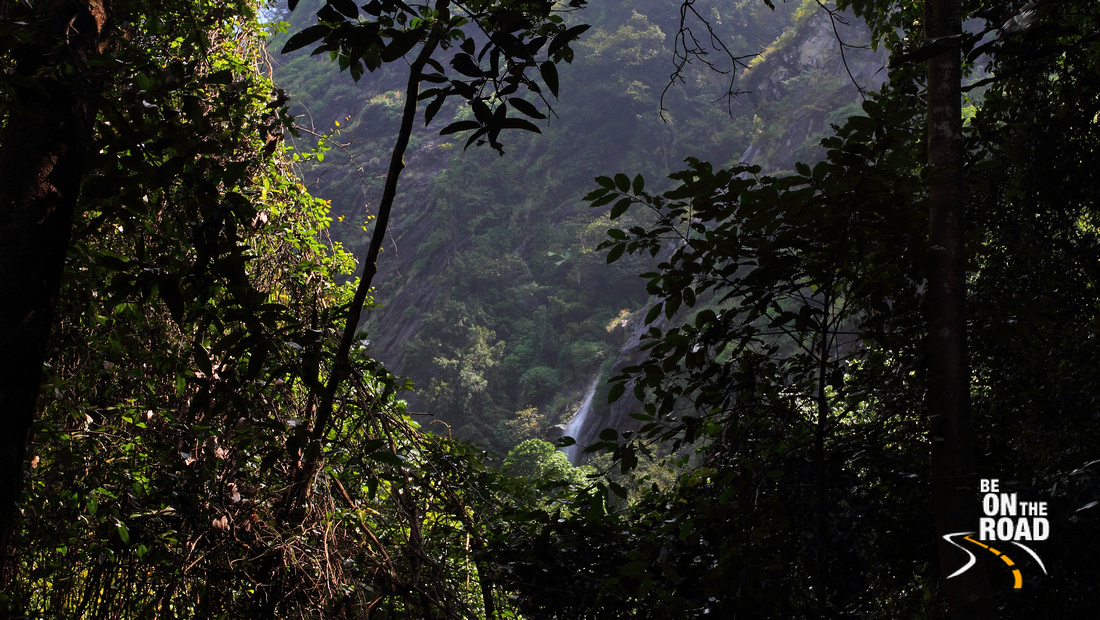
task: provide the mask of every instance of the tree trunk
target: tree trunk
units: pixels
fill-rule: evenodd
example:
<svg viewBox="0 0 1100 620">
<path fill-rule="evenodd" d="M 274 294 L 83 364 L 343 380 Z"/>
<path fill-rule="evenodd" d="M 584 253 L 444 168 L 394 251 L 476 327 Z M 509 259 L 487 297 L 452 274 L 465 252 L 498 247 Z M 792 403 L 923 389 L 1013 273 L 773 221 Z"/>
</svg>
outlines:
<svg viewBox="0 0 1100 620">
<path fill-rule="evenodd" d="M 928 61 L 927 92 L 928 162 L 932 172 L 928 277 L 929 369 L 926 401 L 931 445 L 933 498 L 942 574 L 949 575 L 965 562 L 959 551 L 942 538 L 945 534 L 974 530 L 979 519 L 974 456 L 974 436 L 969 407 L 970 376 L 966 348 L 966 283 L 964 155 L 961 109 L 960 0 L 925 0 L 925 25 L 928 42 L 943 49 Z M 993 618 L 988 579 L 981 563 L 944 583 L 949 612 L 953 619 Z"/>
<path fill-rule="evenodd" d="M 43 0 L 35 3 L 33 15 L 16 15 L 20 5 L 7 5 L 0 20 L 28 22 L 18 28 L 29 31 L 24 43 L 12 51 L 16 75 L 21 79 L 11 91 L 6 122 L 0 134 L 0 291 L 4 292 L 0 306 L 0 590 L 9 582 L 15 571 L 13 538 L 19 518 L 28 438 L 33 421 L 54 309 L 56 304 L 86 157 L 92 142 L 97 88 L 86 61 L 89 54 L 105 51 L 110 0 Z"/>
<path fill-rule="evenodd" d="M 304 517 L 304 509 L 309 500 L 310 485 L 320 468 L 322 455 L 320 446 L 326 435 L 334 408 L 335 399 L 341 385 L 350 373 L 349 357 L 368 294 L 377 271 L 377 261 L 384 241 L 400 175 L 405 166 L 404 158 L 415 121 L 422 71 L 440 43 L 441 35 L 437 29 L 430 34 L 410 66 L 401 123 L 393 150 L 377 218 L 354 297 L 347 310 L 346 321 L 327 381 L 318 392 L 315 416 L 309 436 L 310 446 L 304 451 L 301 465 L 293 471 L 290 486 L 280 505 L 277 516 L 283 526 L 298 525 Z M 269 576 L 269 584 L 257 589 L 256 606 L 258 617 L 273 619 L 284 596 L 283 587 L 278 574 L 281 568 L 282 557 L 271 557 L 263 573 Z M 438 0 L 437 8 L 445 6 L 446 0 Z"/>
</svg>

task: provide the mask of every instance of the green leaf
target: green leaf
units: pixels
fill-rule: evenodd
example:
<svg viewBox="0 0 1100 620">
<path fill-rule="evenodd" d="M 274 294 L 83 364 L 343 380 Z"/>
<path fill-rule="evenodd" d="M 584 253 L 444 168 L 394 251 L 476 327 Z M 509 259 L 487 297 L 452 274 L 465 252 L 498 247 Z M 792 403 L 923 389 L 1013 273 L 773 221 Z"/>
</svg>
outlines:
<svg viewBox="0 0 1100 620">
<path fill-rule="evenodd" d="M 666 299 L 665 308 L 665 312 L 666 318 L 671 319 L 678 310 L 681 304 L 682 300 L 681 294 L 672 294 Z"/>
<path fill-rule="evenodd" d="M 625 392 L 625 387 L 626 387 L 624 383 L 615 383 L 611 388 L 608 395 L 608 404 L 613 403 L 617 401 Z"/>
<path fill-rule="evenodd" d="M 683 294 L 683 300 L 685 304 L 689 307 L 694 307 L 696 299 L 694 291 L 689 287 L 684 289 Z"/>
<path fill-rule="evenodd" d="M 686 519 L 680 524 L 679 533 L 679 537 L 678 535 L 680 541 L 686 541 L 688 535 L 693 527 L 694 522 L 690 519 Z"/>
<path fill-rule="evenodd" d="M 877 129 L 878 124 L 875 120 L 863 115 L 855 115 L 847 119 L 845 123 L 846 125 L 854 130 L 862 132 L 872 133 Z"/>
<path fill-rule="evenodd" d="M 152 89 L 152 82 L 148 76 L 142 72 L 138 72 L 134 78 L 134 83 L 139 91 L 147 91 Z"/>
<path fill-rule="evenodd" d="M 519 97 L 515 97 L 508 99 L 509 104 L 515 109 L 525 115 L 537 119 L 543 119 L 547 118 L 545 114 L 541 113 L 533 104 Z"/>
<path fill-rule="evenodd" d="M 425 126 L 428 126 L 440 109 L 445 100 L 445 95 L 440 95 L 428 103 L 425 109 Z"/>
<path fill-rule="evenodd" d="M 338 11 L 349 18 L 354 19 L 358 16 L 358 8 L 353 0 L 329 0 L 329 3 Z"/>
<path fill-rule="evenodd" d="M 505 129 L 519 129 L 541 134 L 541 130 L 531 122 L 525 119 L 511 117 L 503 119 L 500 124 L 500 128 Z"/>
<path fill-rule="evenodd" d="M 116 530 L 118 534 L 124 545 L 129 545 L 130 541 L 130 535 L 126 526 L 121 520 L 116 519 Z"/>
<path fill-rule="evenodd" d="M 611 264 L 620 258 L 624 252 L 626 247 L 626 243 L 618 243 L 612 247 L 607 256 L 606 260 L 607 264 Z"/>
<path fill-rule="evenodd" d="M 574 40 L 591 27 L 587 24 L 582 24 L 568 29 L 555 36 L 548 48 L 546 53 L 553 55 Z"/>
<path fill-rule="evenodd" d="M 416 46 L 420 39 L 419 34 L 414 31 L 394 36 L 390 44 L 386 45 L 381 52 L 380 56 L 383 62 L 388 63 L 395 61 L 403 57 Z"/>
<path fill-rule="evenodd" d="M 290 38 L 280 52 L 286 54 L 316 42 L 324 37 L 327 33 L 331 31 L 331 27 L 323 24 L 317 24 L 304 29 Z"/>
<path fill-rule="evenodd" d="M 626 489 L 620 484 L 609 480 L 608 485 L 609 490 L 617 496 L 623 499 L 627 499 L 628 495 Z"/>
<path fill-rule="evenodd" d="M 472 134 L 468 138 L 464 148 L 468 148 L 472 144 L 490 131 L 487 127 L 483 127 Z"/>
<path fill-rule="evenodd" d="M 205 347 L 199 342 L 195 342 L 194 355 L 196 365 L 201 372 L 203 372 L 207 379 L 211 378 L 213 374 L 211 358 L 209 353 Z"/>
<path fill-rule="evenodd" d="M 626 174 L 621 173 L 617 173 L 614 178 L 615 185 L 619 192 L 625 193 L 630 191 L 630 181 Z"/>
<path fill-rule="evenodd" d="M 451 66 L 457 71 L 463 75 L 474 78 L 484 77 L 486 74 L 474 60 L 471 54 L 456 54 L 452 59 Z"/>
<path fill-rule="evenodd" d="M 378 451 L 368 455 L 369 458 L 380 463 L 399 467 L 404 465 L 403 459 L 399 456 L 393 453 L 384 451 Z"/>
<path fill-rule="evenodd" d="M 485 99 L 481 98 L 470 100 L 469 104 L 471 109 L 474 113 L 476 120 L 480 122 L 483 125 L 490 124 L 493 120 L 493 112 L 490 108 Z"/>
<path fill-rule="evenodd" d="M 629 207 L 631 203 L 631 198 L 621 198 L 612 208 L 609 215 L 610 219 L 615 219 L 622 215 Z"/>
<path fill-rule="evenodd" d="M 590 202 L 602 197 L 607 194 L 608 190 L 604 188 L 600 188 L 594 190 L 590 192 L 581 199 Z"/>
<path fill-rule="evenodd" d="M 458 132 L 481 128 L 483 126 L 475 120 L 463 120 L 461 121 L 456 121 L 445 127 L 440 131 L 440 135 L 446 135 L 453 134 Z"/>
<path fill-rule="evenodd" d="M 440 62 L 432 58 L 425 59 L 425 63 L 435 69 L 439 73 L 445 73 L 445 70 Z"/>
<path fill-rule="evenodd" d="M 266 343 L 262 343 L 256 350 L 251 351 L 248 366 L 244 374 L 244 379 L 250 381 L 255 380 L 259 375 L 265 363 L 269 356 L 269 349 L 266 345 Z"/>
<path fill-rule="evenodd" d="M 166 274 L 162 274 L 157 276 L 157 289 L 160 296 L 168 309 L 173 320 L 182 327 L 183 317 L 185 309 L 185 303 L 175 278 Z"/>
<path fill-rule="evenodd" d="M 593 200 L 590 206 L 594 208 L 601 207 L 606 205 L 613 201 L 620 194 L 608 192 L 604 195 Z"/>
<path fill-rule="evenodd" d="M 658 302 L 649 310 L 645 318 L 645 324 L 649 324 L 653 323 L 660 314 L 663 306 L 663 302 Z"/>
<path fill-rule="evenodd" d="M 643 193 L 644 189 L 644 178 L 639 174 L 634 177 L 633 182 L 633 187 L 632 187 L 634 195 L 639 195 Z"/>
<path fill-rule="evenodd" d="M 558 96 L 559 81 L 558 80 L 558 73 L 555 64 L 551 61 L 547 61 L 539 65 L 540 74 L 552 94 L 556 97 Z"/>
</svg>

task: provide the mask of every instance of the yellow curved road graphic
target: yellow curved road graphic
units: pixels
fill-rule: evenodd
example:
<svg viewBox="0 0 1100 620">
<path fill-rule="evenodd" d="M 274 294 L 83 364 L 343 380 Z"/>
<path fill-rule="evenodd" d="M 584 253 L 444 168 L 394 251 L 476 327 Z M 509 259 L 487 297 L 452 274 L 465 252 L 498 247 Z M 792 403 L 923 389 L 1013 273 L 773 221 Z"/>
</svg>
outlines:
<svg viewBox="0 0 1100 620">
<path fill-rule="evenodd" d="M 1006 555 L 995 549 L 974 539 L 973 539 L 968 535 L 963 539 L 984 548 L 988 550 L 1000 558 L 1010 567 L 1014 567 L 1015 563 Z M 1015 580 L 1014 589 L 1021 589 L 1023 581 L 1021 571 L 1017 568 L 1013 568 L 1012 571 Z"/>
</svg>

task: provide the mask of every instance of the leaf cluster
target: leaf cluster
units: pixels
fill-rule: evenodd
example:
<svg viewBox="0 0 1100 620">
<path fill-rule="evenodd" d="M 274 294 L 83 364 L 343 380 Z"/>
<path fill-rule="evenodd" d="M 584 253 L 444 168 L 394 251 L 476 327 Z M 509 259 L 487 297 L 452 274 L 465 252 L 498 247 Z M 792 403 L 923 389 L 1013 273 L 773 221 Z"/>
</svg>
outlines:
<svg viewBox="0 0 1100 620">
<path fill-rule="evenodd" d="M 612 203 L 612 220 L 633 206 L 657 213 L 657 224 L 650 228 L 610 229 L 604 245 L 610 262 L 629 252 L 665 256 L 657 271 L 644 275 L 652 300 L 644 321 L 651 326 L 643 344 L 650 358 L 641 365 L 624 369 L 608 398 L 617 400 L 631 384 L 636 397 L 647 403 L 642 432 L 669 439 L 684 432 L 680 441 L 694 443 L 706 418 L 722 418 L 741 401 L 761 398 L 775 406 L 812 392 L 822 351 L 829 352 L 828 387 L 840 387 L 854 339 L 880 323 L 899 296 L 911 296 L 918 282 L 921 248 L 913 215 L 921 202 L 919 165 L 910 151 L 898 147 L 914 139 L 907 111 L 872 101 L 864 105 L 865 114 L 851 118 L 834 138 L 826 139 L 827 159 L 812 167 L 800 163 L 796 174 L 780 178 L 761 176 L 759 167 L 742 166 L 716 171 L 704 161 L 688 160 L 691 167 L 670 177 L 680 185 L 657 196 L 646 192 L 640 176 L 631 181 L 624 175 L 596 179 L 602 187 L 587 195 L 594 207 Z M 702 418 L 686 415 L 666 430 L 660 420 L 674 415 L 686 397 Z M 897 201 L 898 190 L 912 202 Z M 778 368 L 767 361 L 783 359 Z M 662 324 L 683 317 L 663 330 Z"/>
<path fill-rule="evenodd" d="M 456 96 L 470 107 L 474 118 L 452 122 L 441 130 L 441 136 L 471 130 L 465 146 L 486 142 L 503 155 L 499 134 L 503 129 L 520 129 L 538 133 L 542 131 L 527 118 L 539 120 L 548 118 L 536 105 L 523 98 L 526 90 L 544 101 L 543 86 L 555 98 L 560 90 L 557 63 L 572 61 L 574 54 L 569 45 L 588 29 L 587 25 L 568 26 L 558 12 L 576 10 L 584 5 L 583 0 L 573 0 L 560 8 L 542 0 L 502 3 L 482 1 L 456 2 L 448 0 L 411 6 L 401 2 L 375 0 L 359 8 L 350 0 L 328 2 L 317 11 L 317 23 L 292 36 L 283 46 L 284 54 L 318 43 L 312 54 L 327 53 L 358 82 L 365 71 L 373 71 L 404 56 L 419 44 L 435 39 L 442 50 L 451 51 L 450 71 L 440 62 L 429 57 L 426 71 L 418 78 L 435 85 L 420 92 L 420 99 L 429 101 L 425 111 L 425 125 L 430 123 L 448 99 Z M 509 109 L 520 116 L 508 116 Z"/>
</svg>

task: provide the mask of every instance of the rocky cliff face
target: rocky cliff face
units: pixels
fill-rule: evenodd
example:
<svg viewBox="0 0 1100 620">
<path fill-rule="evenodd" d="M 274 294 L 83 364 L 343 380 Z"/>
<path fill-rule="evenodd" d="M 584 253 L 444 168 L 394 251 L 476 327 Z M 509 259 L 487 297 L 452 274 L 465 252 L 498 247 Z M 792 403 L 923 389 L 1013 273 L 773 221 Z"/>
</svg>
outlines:
<svg viewBox="0 0 1100 620">
<path fill-rule="evenodd" d="M 796 161 L 814 159 L 818 140 L 830 129 L 829 124 L 840 122 L 849 115 L 857 113 L 862 92 L 877 90 L 885 81 L 887 56 L 884 50 L 870 51 L 870 30 L 852 14 L 831 15 L 819 9 L 796 28 L 784 34 L 743 76 L 743 86 L 752 105 L 757 123 L 757 135 L 741 161 L 759 164 L 766 170 L 792 170 Z"/>
<path fill-rule="evenodd" d="M 468 236 L 453 239 L 448 247 L 429 253 L 423 252 L 435 230 L 435 219 L 432 209 L 431 193 L 435 179 L 448 163 L 448 153 L 439 147 L 440 139 L 426 140 L 406 156 L 405 182 L 401 189 L 402 215 L 394 220 L 389 229 L 389 242 L 385 247 L 385 283 L 379 287 L 387 292 L 372 317 L 372 323 L 381 327 L 373 331 L 373 347 L 375 355 L 396 370 L 403 367 L 404 347 L 422 328 L 424 314 L 432 309 L 443 289 L 430 279 L 411 277 L 414 271 L 444 272 L 457 251 L 468 245 Z"/>
</svg>

